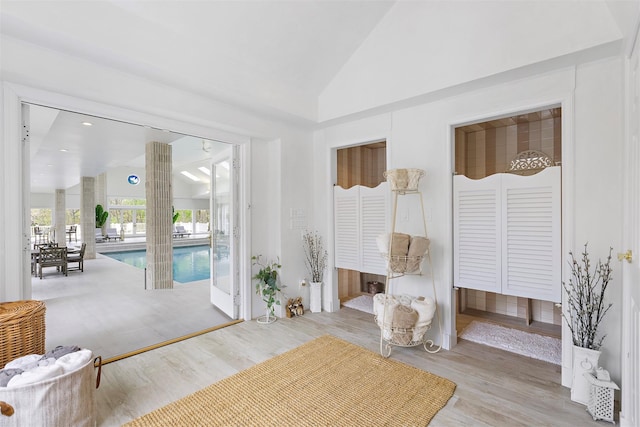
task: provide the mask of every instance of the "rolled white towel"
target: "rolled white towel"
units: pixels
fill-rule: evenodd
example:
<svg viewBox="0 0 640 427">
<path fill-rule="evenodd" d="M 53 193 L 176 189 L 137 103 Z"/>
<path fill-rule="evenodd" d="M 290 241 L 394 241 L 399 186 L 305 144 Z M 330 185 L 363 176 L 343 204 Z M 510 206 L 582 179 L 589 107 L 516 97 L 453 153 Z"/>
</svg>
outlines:
<svg viewBox="0 0 640 427">
<path fill-rule="evenodd" d="M 374 296 L 374 313 L 376 317 L 376 322 L 380 328 L 383 324 L 383 317 L 385 324 L 390 325 L 393 317 L 393 312 L 398 303 L 394 296 L 380 293 Z M 385 310 L 385 299 L 386 301 L 386 313 Z"/>
<path fill-rule="evenodd" d="M 380 317 L 381 314 L 384 306 L 384 302 L 386 297 L 386 295 L 382 293 L 379 293 L 374 295 L 373 300 L 373 311 L 376 318 Z"/>
<path fill-rule="evenodd" d="M 7 363 L 4 368 L 7 369 L 20 369 L 24 371 L 27 371 L 34 368 L 38 366 L 38 362 L 42 359 L 42 355 L 34 354 L 29 354 L 31 355 L 26 355 L 13 360 L 13 361 Z"/>
<path fill-rule="evenodd" d="M 413 297 L 412 297 L 408 295 L 400 295 L 396 297 L 396 298 L 400 304 L 404 305 L 405 306 L 411 307 L 411 302 L 412 304 Z"/>
<path fill-rule="evenodd" d="M 383 313 L 384 306 L 385 304 L 385 300 L 389 301 L 390 303 L 397 302 L 394 295 L 387 295 L 383 293 L 378 293 L 373 296 L 374 304 L 373 309 L 375 317 L 380 317 Z"/>
<path fill-rule="evenodd" d="M 418 318 L 416 326 L 428 326 L 431 322 L 434 316 L 436 308 L 436 305 L 432 297 L 428 297 L 424 298 L 422 297 L 418 297 L 411 302 L 411 307 L 418 312 Z"/>
<path fill-rule="evenodd" d="M 78 351 L 66 354 L 62 356 L 56 360 L 56 365 L 60 366 L 64 371 L 66 373 L 74 371 L 83 366 L 92 358 L 92 351 L 87 349 L 83 349 Z"/>
<path fill-rule="evenodd" d="M 56 359 L 52 358 L 43 358 L 38 362 L 38 366 L 48 366 L 56 363 Z"/>
<path fill-rule="evenodd" d="M 45 366 L 39 366 L 28 371 L 26 371 L 19 375 L 14 376 L 7 385 L 7 388 L 17 387 L 24 385 L 37 383 L 45 380 L 59 376 L 64 374 L 64 369 L 60 366 L 56 364 Z"/>
<path fill-rule="evenodd" d="M 382 254 L 387 255 L 389 251 L 389 240 L 390 234 L 382 234 L 377 236 L 376 241 L 378 248 L 379 252 Z"/>
</svg>

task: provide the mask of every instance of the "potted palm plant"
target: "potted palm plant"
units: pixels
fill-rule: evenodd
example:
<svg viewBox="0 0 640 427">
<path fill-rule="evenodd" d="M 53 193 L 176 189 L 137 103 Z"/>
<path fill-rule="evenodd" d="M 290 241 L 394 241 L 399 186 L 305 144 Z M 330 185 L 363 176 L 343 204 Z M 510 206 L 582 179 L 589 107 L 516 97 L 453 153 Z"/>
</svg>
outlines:
<svg viewBox="0 0 640 427">
<path fill-rule="evenodd" d="M 311 312 L 321 312 L 321 289 L 324 271 L 326 269 L 327 253 L 323 243 L 322 238 L 317 232 L 310 232 L 308 231 L 303 234 L 303 245 L 305 256 L 305 263 L 311 277 L 310 300 L 310 308 Z"/>
<path fill-rule="evenodd" d="M 278 272 L 281 266 L 278 262 L 267 261 L 262 259 L 262 255 L 252 256 L 252 265 L 259 267 L 258 272 L 252 277 L 256 281 L 256 294 L 261 295 L 263 300 L 266 304 L 266 315 L 258 317 L 257 322 L 267 324 L 272 323 L 277 319 L 274 313 L 274 305 L 281 305 L 278 296 L 280 289 L 278 286 Z"/>
<path fill-rule="evenodd" d="M 569 263 L 572 274 L 567 285 L 564 281 L 562 285 L 567 296 L 568 311 L 562 314 L 572 334 L 573 346 L 573 379 L 571 393 L 572 400 L 588 405 L 590 385 L 584 377 L 584 372 L 595 370 L 598 366 L 601 345 L 606 335 L 597 336 L 598 328 L 603 318 L 611 307 L 611 303 L 605 303 L 604 296 L 608 285 L 612 278 L 612 271 L 610 266 L 612 247 L 605 262 L 599 260 L 592 269 L 587 246 L 585 243 L 580 260 L 576 260 L 573 253 L 569 252 L 571 259 Z"/>
</svg>

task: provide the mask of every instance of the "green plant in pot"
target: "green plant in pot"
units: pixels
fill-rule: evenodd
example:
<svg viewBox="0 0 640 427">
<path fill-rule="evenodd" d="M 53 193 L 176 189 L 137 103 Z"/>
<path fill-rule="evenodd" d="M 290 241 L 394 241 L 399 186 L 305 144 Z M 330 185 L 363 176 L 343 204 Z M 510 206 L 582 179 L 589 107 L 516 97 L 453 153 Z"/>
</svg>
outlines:
<svg viewBox="0 0 640 427">
<path fill-rule="evenodd" d="M 260 295 L 267 306 L 266 315 L 262 316 L 257 319 L 258 323 L 270 323 L 275 322 L 274 305 L 281 305 L 277 295 L 281 290 L 278 286 L 278 277 L 281 266 L 278 262 L 263 260 L 262 255 L 252 256 L 252 265 L 259 268 L 253 279 L 257 280 L 256 285 L 256 294 Z"/>
<path fill-rule="evenodd" d="M 104 210 L 103 206 L 101 204 L 97 204 L 95 208 L 95 212 L 96 228 L 102 228 L 105 224 L 109 215 L 108 211 Z"/>
</svg>

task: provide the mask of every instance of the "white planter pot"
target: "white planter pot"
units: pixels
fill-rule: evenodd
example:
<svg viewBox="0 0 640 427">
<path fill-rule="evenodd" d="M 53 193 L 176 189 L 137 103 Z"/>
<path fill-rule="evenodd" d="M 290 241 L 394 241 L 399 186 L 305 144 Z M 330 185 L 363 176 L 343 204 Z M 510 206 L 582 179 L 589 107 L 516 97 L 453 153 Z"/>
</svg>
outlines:
<svg viewBox="0 0 640 427">
<path fill-rule="evenodd" d="M 322 307 L 322 282 L 310 282 L 310 310 L 312 313 L 321 312 L 322 310 L 321 305 Z"/>
<path fill-rule="evenodd" d="M 594 372 L 598 368 L 598 364 L 601 351 L 589 349 L 573 345 L 573 369 L 571 393 L 571 400 L 582 404 L 587 405 L 589 401 L 590 393 L 590 384 L 584 376 L 584 372 Z"/>
<path fill-rule="evenodd" d="M 271 311 L 267 308 L 266 310 L 266 314 L 257 318 L 257 322 L 261 324 L 270 324 L 276 321 L 277 319 L 276 315 L 271 315 Z"/>
</svg>

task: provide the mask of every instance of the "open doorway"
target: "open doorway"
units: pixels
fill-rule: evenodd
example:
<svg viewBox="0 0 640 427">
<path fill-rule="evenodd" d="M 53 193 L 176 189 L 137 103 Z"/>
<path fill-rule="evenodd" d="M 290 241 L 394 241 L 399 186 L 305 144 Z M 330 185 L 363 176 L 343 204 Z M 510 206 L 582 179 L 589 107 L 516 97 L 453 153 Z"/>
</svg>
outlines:
<svg viewBox="0 0 640 427">
<path fill-rule="evenodd" d="M 545 264 L 553 252 L 561 247 L 560 172 L 562 161 L 562 111 L 559 106 L 462 126 L 455 128 L 454 227 L 454 249 L 456 328 L 459 337 L 465 338 L 465 334 L 480 321 L 553 338 L 561 338 L 562 317 L 560 304 L 560 267 L 556 264 L 562 257 Z M 529 213 L 540 209 L 525 190 L 519 195 L 526 204 L 520 208 L 520 216 L 506 226 L 509 209 L 515 209 L 506 200 L 518 192 L 503 182 L 498 182 L 496 192 L 493 187 L 498 175 L 525 177 L 515 179 L 523 181 L 545 170 L 555 174 L 546 200 L 550 217 L 545 219 L 549 224 L 558 224 L 547 229 L 536 229 Z M 549 285 L 536 283 L 538 278 L 526 279 L 528 266 L 513 268 L 518 257 L 536 258 L 538 244 L 543 255 L 537 267 L 544 266 L 542 270 L 558 288 L 541 296 L 535 288 Z M 520 239 L 521 248 L 511 248 L 511 236 Z M 478 248 L 482 251 L 484 260 L 473 259 Z M 560 340 L 558 344 L 557 365 L 561 362 Z M 550 235 L 549 240 L 539 237 L 543 234 Z M 496 238 L 497 247 L 489 241 Z M 482 193 L 473 191 L 483 186 Z M 471 183 L 462 188 L 462 181 Z M 490 237 L 483 241 L 482 234 Z"/>
<path fill-rule="evenodd" d="M 387 158 L 386 153 L 387 145 L 385 140 L 361 145 L 337 149 L 337 173 L 336 186 L 346 190 L 359 186 L 370 188 L 375 188 L 386 181 L 383 174 L 386 169 Z M 378 292 L 384 292 L 384 284 L 386 276 L 375 268 L 365 268 L 361 265 L 350 268 L 338 268 L 338 297 L 342 303 L 349 301 L 362 296 L 371 296 Z M 381 232 L 385 232 L 384 227 Z"/>
<path fill-rule="evenodd" d="M 158 141 L 171 144 L 173 153 L 173 174 L 174 204 L 185 231 L 174 235 L 174 242 L 182 247 L 190 244 L 208 247 L 211 243 L 209 231 L 210 167 L 211 158 L 231 144 L 139 125 L 27 103 L 31 132 L 26 155 L 30 169 L 30 206 L 55 211 L 56 190 L 64 190 L 63 204 L 72 209 L 80 209 L 80 177 L 103 175 L 102 189 L 105 209 L 120 228 L 119 239 L 101 241 L 97 259 L 85 261 L 84 271 L 71 273 L 67 277 L 50 275 L 43 280 L 31 278 L 31 298 L 44 300 L 47 304 L 47 346 L 75 344 L 92 348 L 90 339 L 97 338 L 98 342 L 108 343 L 114 338 L 119 341 L 98 352 L 106 359 L 225 324 L 232 320 L 210 304 L 209 279 L 177 284 L 168 307 L 161 300 L 167 300 L 154 291 L 145 292 L 144 270 L 131 268 L 114 260 L 99 255 L 101 251 L 137 249 L 144 244 L 144 204 L 134 203 L 135 215 L 124 215 L 122 200 L 144 200 L 144 185 L 133 185 L 126 177 L 133 175 L 144 178 L 144 148 L 147 142 Z M 78 244 L 95 238 L 93 230 L 84 233 L 77 229 Z M 72 243 L 53 235 L 57 244 L 75 244 L 76 234 Z M 198 222 L 199 216 L 206 219 L 205 229 Z M 87 333 L 87 325 L 92 325 L 92 333 Z M 142 324 L 153 329 L 144 332 Z M 189 216 L 186 212 L 200 213 Z M 194 321 L 188 319 L 193 313 Z"/>
</svg>

